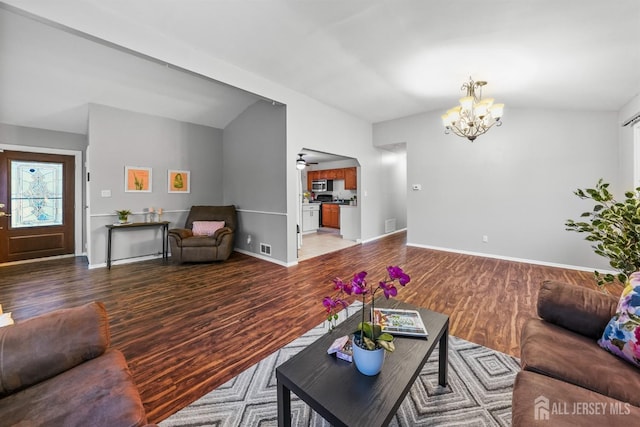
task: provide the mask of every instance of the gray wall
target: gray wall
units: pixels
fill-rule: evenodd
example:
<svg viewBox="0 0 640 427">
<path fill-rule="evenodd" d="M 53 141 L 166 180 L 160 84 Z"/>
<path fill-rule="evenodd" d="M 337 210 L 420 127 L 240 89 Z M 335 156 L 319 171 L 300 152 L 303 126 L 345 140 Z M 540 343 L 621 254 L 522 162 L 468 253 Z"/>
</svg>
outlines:
<svg viewBox="0 0 640 427">
<path fill-rule="evenodd" d="M 10 125 L 0 123 L 0 143 L 35 147 L 50 148 L 81 151 L 85 152 L 87 145 L 87 136 L 80 134 L 41 129 Z"/>
<path fill-rule="evenodd" d="M 132 221 L 144 221 L 143 209 L 161 207 L 165 212 L 162 219 L 171 221 L 170 227 L 183 227 L 189 208 L 193 205 L 221 204 L 223 200 L 222 130 L 113 108 L 96 104 L 90 106 L 88 159 L 91 177 L 89 194 L 91 246 L 90 265 L 101 264 L 106 260 L 106 225 L 118 221 L 114 211 L 118 209 L 129 209 L 134 213 Z M 158 237 L 159 230 L 145 229 L 140 230 L 114 233 L 112 257 L 118 259 L 158 254 L 161 250 L 161 241 Z M 151 167 L 152 173 L 152 193 L 133 193 L 124 191 L 124 166 Z M 168 169 L 187 170 L 191 172 L 191 193 L 168 193 Z M 109 190 L 112 197 L 101 197 L 102 190 Z"/>
<path fill-rule="evenodd" d="M 236 247 L 241 250 L 258 254 L 260 242 L 271 245 L 273 259 L 286 264 L 287 258 L 287 199 L 285 162 L 286 158 L 286 107 L 259 100 L 251 106 L 225 127 L 223 135 L 224 147 L 223 151 L 224 165 L 224 203 L 236 205 L 238 210 L 239 232 L 236 239 Z M 250 234 L 252 239 L 251 244 L 246 241 Z"/>
<path fill-rule="evenodd" d="M 408 186 L 421 183 L 423 191 L 409 191 L 407 198 L 408 244 L 439 248 L 556 264 L 593 268 L 607 268 L 607 262 L 594 254 L 582 235 L 565 231 L 564 222 L 569 218 L 575 218 L 592 206 L 573 195 L 575 189 L 594 185 L 601 176 L 615 187 L 619 185 L 618 124 L 616 113 L 555 111 L 508 108 L 505 112 L 504 125 L 491 130 L 473 143 L 454 135 L 443 135 L 439 111 L 381 123 L 374 125 L 374 145 L 407 142 Z M 488 243 L 481 242 L 484 235 L 489 237 Z"/>
</svg>

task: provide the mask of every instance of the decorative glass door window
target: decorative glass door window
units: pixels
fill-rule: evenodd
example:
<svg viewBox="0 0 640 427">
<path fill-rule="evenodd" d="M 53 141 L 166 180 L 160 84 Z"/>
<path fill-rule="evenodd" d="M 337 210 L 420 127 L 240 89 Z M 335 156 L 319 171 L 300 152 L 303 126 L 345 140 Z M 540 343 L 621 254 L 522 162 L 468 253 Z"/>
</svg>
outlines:
<svg viewBox="0 0 640 427">
<path fill-rule="evenodd" d="M 26 162 L 11 160 L 11 228 L 42 226 L 63 225 L 63 163 Z"/>
</svg>

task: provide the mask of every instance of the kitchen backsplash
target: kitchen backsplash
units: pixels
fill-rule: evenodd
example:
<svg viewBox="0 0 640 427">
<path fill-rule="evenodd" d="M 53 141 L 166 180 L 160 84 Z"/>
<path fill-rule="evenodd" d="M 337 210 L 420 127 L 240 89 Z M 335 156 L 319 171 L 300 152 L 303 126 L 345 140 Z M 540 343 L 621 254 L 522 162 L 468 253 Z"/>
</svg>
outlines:
<svg viewBox="0 0 640 427">
<path fill-rule="evenodd" d="M 352 197 L 357 195 L 357 190 L 349 190 L 345 189 L 345 180 L 333 180 L 333 191 L 329 192 L 324 192 L 321 194 L 332 194 L 333 199 L 337 199 L 350 200 Z"/>
</svg>

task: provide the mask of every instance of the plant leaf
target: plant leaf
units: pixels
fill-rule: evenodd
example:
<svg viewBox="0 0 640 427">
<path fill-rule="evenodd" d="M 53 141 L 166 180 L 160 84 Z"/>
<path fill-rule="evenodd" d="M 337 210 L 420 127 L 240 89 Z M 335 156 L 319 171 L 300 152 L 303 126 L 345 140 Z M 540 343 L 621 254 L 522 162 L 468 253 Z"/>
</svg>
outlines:
<svg viewBox="0 0 640 427">
<path fill-rule="evenodd" d="M 365 336 L 364 339 L 364 343 L 367 349 L 369 350 L 373 350 L 376 348 L 376 344 L 372 340 Z"/>
<path fill-rule="evenodd" d="M 384 332 L 386 333 L 382 333 L 378 338 L 378 341 L 384 341 L 389 342 L 394 340 L 394 338 L 391 334 Z"/>
<path fill-rule="evenodd" d="M 387 351 L 392 352 L 395 350 L 395 346 L 393 342 L 389 341 L 385 341 L 379 340 L 377 341 L 380 346 L 381 347 Z"/>
</svg>

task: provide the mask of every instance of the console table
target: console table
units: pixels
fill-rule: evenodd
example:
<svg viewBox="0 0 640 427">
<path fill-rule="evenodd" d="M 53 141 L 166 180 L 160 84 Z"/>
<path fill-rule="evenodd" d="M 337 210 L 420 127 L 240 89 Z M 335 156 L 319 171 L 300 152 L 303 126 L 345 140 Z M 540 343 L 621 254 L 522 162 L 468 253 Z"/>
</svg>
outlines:
<svg viewBox="0 0 640 427">
<path fill-rule="evenodd" d="M 162 251 L 163 259 L 168 259 L 168 229 L 169 221 L 161 221 L 157 222 L 144 222 L 120 224 L 111 224 L 104 226 L 108 229 L 107 250 L 107 266 L 109 270 L 111 267 L 111 259 L 112 237 L 113 230 L 129 230 L 147 227 L 160 227 L 162 231 Z"/>
</svg>

